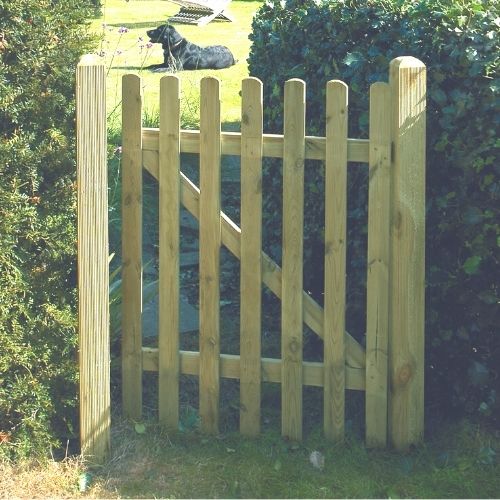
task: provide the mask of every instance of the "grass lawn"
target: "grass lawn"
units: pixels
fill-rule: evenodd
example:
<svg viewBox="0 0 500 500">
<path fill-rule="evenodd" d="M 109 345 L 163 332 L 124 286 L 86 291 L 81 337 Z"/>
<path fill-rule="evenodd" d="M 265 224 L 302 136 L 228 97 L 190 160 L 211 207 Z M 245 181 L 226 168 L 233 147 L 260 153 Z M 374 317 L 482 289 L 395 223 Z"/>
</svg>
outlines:
<svg viewBox="0 0 500 500">
<path fill-rule="evenodd" d="M 159 103 L 159 82 L 163 74 L 150 71 L 143 67 L 163 62 L 163 51 L 160 44 L 154 44 L 149 49 L 146 31 L 164 23 L 168 17 L 178 12 L 179 7 L 171 2 L 156 0 L 103 0 L 102 17 L 92 22 L 92 29 L 102 36 L 100 48 L 108 72 L 107 83 L 107 109 L 110 128 L 116 128 L 120 125 L 121 115 L 121 77 L 128 73 L 135 73 L 141 76 L 143 83 L 145 118 L 157 116 Z M 177 73 L 181 80 L 181 96 L 184 115 L 183 122 L 187 124 L 197 124 L 199 114 L 199 83 L 203 76 L 216 76 L 221 82 L 221 105 L 222 121 L 227 123 L 239 121 L 240 115 L 240 96 L 241 80 L 248 76 L 247 61 L 250 46 L 249 35 L 253 15 L 262 3 L 261 1 L 242 1 L 234 0 L 228 9 L 234 18 L 234 22 L 226 22 L 214 21 L 203 27 L 185 24 L 177 24 L 176 29 L 190 41 L 201 46 L 220 44 L 228 46 L 238 61 L 236 65 L 220 70 L 181 71 Z"/>
<path fill-rule="evenodd" d="M 422 447 L 404 455 L 388 451 L 366 450 L 359 437 L 349 436 L 343 445 L 326 444 L 319 433 L 311 434 L 299 445 L 284 441 L 276 432 L 266 431 L 259 439 L 246 439 L 234 433 L 213 437 L 203 436 L 194 430 L 169 436 L 152 422 L 146 422 L 145 432 L 137 435 L 132 424 L 115 420 L 112 439 L 113 450 L 111 459 L 101 467 L 86 469 L 81 459 L 69 459 L 62 462 L 50 462 L 40 465 L 12 466 L 0 463 L 0 498 L 54 498 L 83 496 L 93 498 L 498 498 L 500 494 L 500 465 L 495 462 L 494 449 L 499 450 L 500 435 L 485 431 L 470 423 L 449 425 L 433 434 Z M 84 493 L 78 492 L 78 478 L 85 469 L 92 474 L 90 488 Z M 311 451 L 319 451 L 325 458 L 323 469 L 315 468 L 310 462 Z"/>
</svg>

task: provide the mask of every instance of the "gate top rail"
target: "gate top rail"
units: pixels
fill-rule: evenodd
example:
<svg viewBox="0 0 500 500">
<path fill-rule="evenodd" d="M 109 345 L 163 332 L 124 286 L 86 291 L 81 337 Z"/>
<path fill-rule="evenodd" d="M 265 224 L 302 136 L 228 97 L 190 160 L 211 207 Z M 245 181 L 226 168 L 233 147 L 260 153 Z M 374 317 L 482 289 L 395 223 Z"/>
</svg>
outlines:
<svg viewBox="0 0 500 500">
<path fill-rule="evenodd" d="M 369 139 L 353 139 L 349 138 L 347 141 L 347 162 L 369 163 Z M 326 138 L 317 136 L 305 136 L 305 159 L 318 160 L 326 160 Z M 283 135 L 275 134 L 264 134 L 262 135 L 263 141 L 263 156 L 271 158 L 283 158 Z M 230 155 L 241 156 L 241 134 L 238 132 L 221 132 L 221 153 L 224 155 Z M 180 135 L 181 153 L 199 153 L 200 149 L 200 134 L 199 130 L 181 130 Z M 159 151 L 159 128 L 142 128 L 142 149 L 145 151 Z"/>
</svg>

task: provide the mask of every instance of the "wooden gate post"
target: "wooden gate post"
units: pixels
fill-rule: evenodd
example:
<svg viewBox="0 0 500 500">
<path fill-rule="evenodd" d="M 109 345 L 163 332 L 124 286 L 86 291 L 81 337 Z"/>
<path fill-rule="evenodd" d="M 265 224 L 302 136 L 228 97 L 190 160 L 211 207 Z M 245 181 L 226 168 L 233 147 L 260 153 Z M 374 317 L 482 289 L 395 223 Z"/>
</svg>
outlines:
<svg viewBox="0 0 500 500">
<path fill-rule="evenodd" d="M 79 339 L 80 397 L 80 433 L 81 453 L 96 462 L 104 461 L 110 449 L 110 350 L 109 327 L 108 209 L 107 190 L 107 138 L 105 92 L 105 72 L 103 63 L 97 56 L 84 55 L 77 66 L 76 83 L 77 138 L 78 251 Z"/>
<path fill-rule="evenodd" d="M 425 273 L 424 259 L 425 241 L 425 144 L 426 122 L 426 68 L 422 62 L 412 57 L 400 57 L 391 61 L 389 82 L 392 96 L 392 166 L 390 218 L 391 224 L 391 246 L 389 320 L 389 441 L 396 449 L 403 450 L 422 440 L 424 424 L 424 307 Z"/>
</svg>

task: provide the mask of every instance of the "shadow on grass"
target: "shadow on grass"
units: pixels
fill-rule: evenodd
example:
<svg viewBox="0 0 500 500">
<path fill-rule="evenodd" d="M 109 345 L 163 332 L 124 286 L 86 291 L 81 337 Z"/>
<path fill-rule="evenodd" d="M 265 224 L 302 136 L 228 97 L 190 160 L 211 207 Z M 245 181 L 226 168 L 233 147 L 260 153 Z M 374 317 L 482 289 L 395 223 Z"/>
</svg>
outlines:
<svg viewBox="0 0 500 500">
<path fill-rule="evenodd" d="M 107 26 L 114 27 L 122 27 L 130 29 L 139 29 L 151 27 L 155 27 L 159 25 L 166 23 L 166 19 L 162 19 L 164 20 L 152 21 L 141 22 L 127 23 L 107 23 Z"/>
<path fill-rule="evenodd" d="M 112 69 L 115 70 L 119 70 L 140 71 L 146 71 L 154 73 L 162 74 L 167 73 L 171 73 L 173 72 L 163 71 L 153 71 L 146 66 L 113 66 Z"/>
<path fill-rule="evenodd" d="M 113 455 L 110 461 L 96 472 L 96 480 L 89 496 L 110 497 L 229 498 L 497 498 L 500 485 L 499 465 L 493 460 L 486 464 L 482 451 L 485 446 L 496 448 L 499 440 L 490 433 L 481 432 L 471 423 L 446 425 L 437 436 L 407 454 L 400 454 L 387 450 L 366 450 L 361 437 L 348 430 L 345 442 L 336 444 L 324 441 L 320 426 L 309 429 L 302 444 L 281 438 L 279 430 L 268 428 L 279 419 L 279 412 L 264 421 L 261 436 L 251 439 L 242 437 L 235 431 L 213 436 L 203 434 L 197 429 L 198 415 L 195 409 L 184 402 L 181 406 L 182 431 L 170 433 L 154 422 L 146 420 L 138 433 L 132 424 L 116 417 L 113 432 Z M 324 456 L 324 466 L 316 467 L 310 460 L 313 451 Z M 238 424 L 231 422 L 233 428 Z"/>
</svg>

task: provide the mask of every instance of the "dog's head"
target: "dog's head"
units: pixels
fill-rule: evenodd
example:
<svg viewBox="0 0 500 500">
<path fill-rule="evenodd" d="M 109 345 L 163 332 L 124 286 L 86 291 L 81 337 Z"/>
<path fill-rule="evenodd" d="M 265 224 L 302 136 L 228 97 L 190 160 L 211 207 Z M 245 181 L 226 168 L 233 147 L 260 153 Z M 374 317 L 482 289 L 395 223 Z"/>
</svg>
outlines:
<svg viewBox="0 0 500 500">
<path fill-rule="evenodd" d="M 169 25 L 165 24 L 156 28 L 156 29 L 147 31 L 147 35 L 148 35 L 152 43 L 160 43 L 166 48 L 172 49 L 181 43 L 184 39 L 176 30 L 175 28 Z"/>
</svg>

